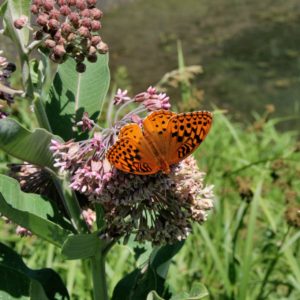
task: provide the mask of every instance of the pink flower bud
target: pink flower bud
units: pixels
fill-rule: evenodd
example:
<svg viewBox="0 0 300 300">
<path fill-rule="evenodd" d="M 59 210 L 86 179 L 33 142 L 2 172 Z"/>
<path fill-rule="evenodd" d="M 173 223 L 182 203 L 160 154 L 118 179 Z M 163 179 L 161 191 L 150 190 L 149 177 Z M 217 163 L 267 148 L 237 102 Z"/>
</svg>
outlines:
<svg viewBox="0 0 300 300">
<path fill-rule="evenodd" d="M 76 7 L 81 10 L 84 10 L 87 6 L 86 7 L 86 2 L 83 0 L 76 0 Z"/>
<path fill-rule="evenodd" d="M 101 27 L 101 23 L 99 21 L 93 20 L 91 23 L 91 27 L 92 31 L 98 31 Z"/>
<path fill-rule="evenodd" d="M 71 6 L 75 6 L 76 4 L 76 0 L 68 0 L 68 5 Z"/>
<path fill-rule="evenodd" d="M 71 13 L 71 9 L 68 7 L 70 6 L 64 5 L 60 7 L 60 13 L 65 16 L 67 16 Z"/>
<path fill-rule="evenodd" d="M 39 7 L 40 6 L 43 4 L 43 0 L 33 0 L 33 5 L 35 5 Z"/>
<path fill-rule="evenodd" d="M 31 12 L 34 14 L 38 14 L 39 10 L 38 6 L 36 5 L 32 5 L 31 8 Z"/>
<path fill-rule="evenodd" d="M 85 27 L 90 28 L 91 26 L 91 20 L 88 18 L 84 18 L 80 20 L 80 25 Z"/>
<path fill-rule="evenodd" d="M 28 17 L 24 15 L 22 15 L 22 16 L 14 21 L 14 24 L 15 28 L 20 29 L 21 29 L 26 25 L 28 21 Z"/>
<path fill-rule="evenodd" d="M 37 19 L 36 21 L 38 25 L 43 26 L 47 25 L 48 21 L 48 15 L 46 14 L 40 14 Z"/>
<path fill-rule="evenodd" d="M 61 25 L 61 30 L 62 34 L 66 34 L 66 35 L 70 33 L 71 31 L 72 33 L 72 27 L 69 23 L 65 22 Z"/>
<path fill-rule="evenodd" d="M 96 8 L 94 8 L 90 10 L 91 16 L 96 20 L 100 20 L 103 15 L 103 13 L 100 9 Z"/>
<path fill-rule="evenodd" d="M 65 48 L 61 45 L 57 45 L 53 48 L 53 52 L 56 56 L 61 57 L 66 53 Z"/>
<path fill-rule="evenodd" d="M 43 3 L 44 8 L 46 11 L 50 11 L 51 10 L 54 8 L 54 1 L 52 0 L 44 0 Z"/>
<path fill-rule="evenodd" d="M 68 4 L 67 0 L 57 0 L 58 5 L 60 6 L 67 5 Z"/>
<path fill-rule="evenodd" d="M 79 20 L 80 18 L 78 13 L 74 12 L 72 12 L 71 14 L 70 12 L 69 18 L 71 23 L 75 26 L 77 26 L 79 24 Z"/>
<path fill-rule="evenodd" d="M 88 28 L 84 26 L 81 26 L 78 30 L 79 35 L 83 36 L 84 37 L 89 37 L 90 33 Z"/>
<path fill-rule="evenodd" d="M 50 19 L 48 23 L 49 28 L 51 29 L 58 30 L 60 26 L 60 22 L 55 19 Z"/>
<path fill-rule="evenodd" d="M 59 20 L 60 15 L 61 16 L 60 12 L 56 9 L 54 9 L 50 11 L 49 14 L 49 19 L 54 19 Z"/>
<path fill-rule="evenodd" d="M 100 43 L 101 39 L 101 37 L 97 35 L 93 36 L 92 36 L 91 40 L 91 44 L 94 46 L 95 46 Z"/>
<path fill-rule="evenodd" d="M 99 53 L 103 54 L 107 53 L 109 49 L 107 44 L 101 41 L 102 42 L 98 43 L 96 47 Z"/>
<path fill-rule="evenodd" d="M 89 9 L 85 9 L 81 11 L 80 14 L 81 16 L 85 18 L 89 18 L 90 16 L 90 10 Z"/>
<path fill-rule="evenodd" d="M 48 39 L 45 41 L 45 46 L 48 48 L 54 48 L 56 44 L 54 40 Z"/>
<path fill-rule="evenodd" d="M 60 31 L 57 31 L 54 35 L 54 40 L 56 41 L 60 40 L 62 36 Z"/>
<path fill-rule="evenodd" d="M 95 6 L 97 1 L 95 0 L 86 0 L 87 4 L 90 6 Z"/>
</svg>

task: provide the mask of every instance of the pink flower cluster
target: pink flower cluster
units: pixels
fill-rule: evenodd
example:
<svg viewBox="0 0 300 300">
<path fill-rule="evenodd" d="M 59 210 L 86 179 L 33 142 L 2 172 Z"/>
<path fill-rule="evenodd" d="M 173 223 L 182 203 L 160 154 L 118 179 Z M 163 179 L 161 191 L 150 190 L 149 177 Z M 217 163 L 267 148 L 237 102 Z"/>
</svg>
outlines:
<svg viewBox="0 0 300 300">
<path fill-rule="evenodd" d="M 52 140 L 50 149 L 53 153 L 55 161 L 54 166 L 59 168 L 60 172 L 67 171 L 71 177 L 71 182 L 70 187 L 74 190 L 86 195 L 89 197 L 95 197 L 100 195 L 105 184 L 112 177 L 112 168 L 109 162 L 105 158 L 105 152 L 106 152 L 102 137 L 99 133 L 95 133 L 94 137 L 88 140 L 79 143 L 72 141 L 62 144 L 55 140 Z"/>
<path fill-rule="evenodd" d="M 114 98 L 114 105 L 118 105 L 130 102 L 134 102 L 143 104 L 143 105 L 147 110 L 148 111 L 153 111 L 161 109 L 165 109 L 166 110 L 170 109 L 171 105 L 169 101 L 169 96 L 168 96 L 164 93 L 158 93 L 158 92 L 155 87 L 150 86 L 147 90 L 148 91 L 144 92 L 138 94 L 132 98 L 130 98 L 127 94 L 127 90 L 121 91 L 123 90 L 119 89 L 118 90 Z"/>
</svg>

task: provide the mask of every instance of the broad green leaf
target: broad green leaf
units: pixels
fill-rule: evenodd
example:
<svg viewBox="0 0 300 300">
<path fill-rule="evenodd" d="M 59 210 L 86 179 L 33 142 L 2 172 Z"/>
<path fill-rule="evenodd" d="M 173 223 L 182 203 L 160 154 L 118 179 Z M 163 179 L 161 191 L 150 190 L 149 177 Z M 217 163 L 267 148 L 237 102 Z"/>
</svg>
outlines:
<svg viewBox="0 0 300 300">
<path fill-rule="evenodd" d="M 46 110 L 53 133 L 59 135 L 66 140 L 76 137 L 72 128 L 81 118 L 84 112 L 88 113 L 90 118 L 96 121 L 100 112 L 108 90 L 110 79 L 110 75 L 108 65 L 108 55 L 98 55 L 98 59 L 96 63 L 86 63 L 87 67 L 85 73 L 80 73 L 76 72 L 76 62 L 70 58 L 64 63 L 59 66 L 56 74 L 45 105 Z"/>
<path fill-rule="evenodd" d="M 102 243 L 97 233 L 92 233 L 94 234 L 81 234 L 69 236 L 63 245 L 62 250 L 62 254 L 67 257 L 66 258 L 71 260 L 74 259 L 85 259 L 94 256 L 97 252 L 101 251 L 101 247 Z"/>
<path fill-rule="evenodd" d="M 155 291 L 159 296 L 165 296 L 166 292 L 168 296 L 168 292 L 164 286 L 166 277 L 169 267 L 171 260 L 178 252 L 181 248 L 185 242 L 178 242 L 177 244 L 171 245 L 167 245 L 154 250 L 150 256 L 147 268 L 146 270 L 136 269 L 132 272 L 120 280 L 116 286 L 113 292 L 113 300 L 121 299 L 126 300 L 142 299 L 146 299 L 148 295 L 151 291 Z"/>
<path fill-rule="evenodd" d="M 70 228 L 70 225 L 64 220 L 54 204 L 48 201 L 41 196 L 36 194 L 25 193 L 21 191 L 18 182 L 14 179 L 0 174 L 0 213 L 5 216 L 13 222 L 28 229 L 35 234 L 44 239 L 60 247 L 71 232 L 64 228 Z"/>
<path fill-rule="evenodd" d="M 54 139 L 59 140 L 59 137 L 53 135 L 47 131 L 43 129 L 36 129 L 32 132 L 21 126 L 18 122 L 14 120 L 9 118 L 4 119 L 0 120 L 0 149 L 13 156 L 19 159 L 36 165 L 50 167 L 48 168 L 53 168 L 53 157 L 52 153 L 49 148 L 51 139 L 56 138 Z"/>
<path fill-rule="evenodd" d="M 147 296 L 147 299 L 145 300 L 164 300 L 163 298 L 158 295 L 155 291 L 151 291 Z"/>
<path fill-rule="evenodd" d="M 30 287 L 30 299 L 33 300 L 48 300 L 48 298 L 41 284 L 38 282 L 34 280 L 31 280 Z"/>
<path fill-rule="evenodd" d="M 184 292 L 179 294 L 172 297 L 171 300 L 198 300 L 206 298 L 209 294 L 206 288 L 203 284 L 199 283 L 194 283 L 191 290 L 189 293 Z"/>
<path fill-rule="evenodd" d="M 59 299 L 69 299 L 68 291 L 67 290 L 59 275 L 51 269 L 46 269 L 34 270 L 27 267 L 20 256 L 4 244 L 0 243 L 0 299 L 29 299 L 36 300 Z"/>
<path fill-rule="evenodd" d="M 25 47 L 28 43 L 29 39 L 29 30 L 26 26 L 21 30 L 16 29 L 13 24 L 16 19 L 23 15 L 28 17 L 30 21 L 30 10 L 31 0 L 7 0 L 7 4 L 4 4 L 3 8 L 4 14 L 4 33 L 12 39 L 19 49 L 20 52 L 24 54 L 26 51 Z"/>
</svg>

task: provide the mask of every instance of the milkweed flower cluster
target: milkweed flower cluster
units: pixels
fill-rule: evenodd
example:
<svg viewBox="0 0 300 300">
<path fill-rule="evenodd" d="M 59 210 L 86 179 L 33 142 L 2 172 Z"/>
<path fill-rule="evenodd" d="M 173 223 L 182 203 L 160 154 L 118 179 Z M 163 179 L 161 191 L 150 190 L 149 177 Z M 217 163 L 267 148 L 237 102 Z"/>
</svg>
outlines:
<svg viewBox="0 0 300 300">
<path fill-rule="evenodd" d="M 97 62 L 97 53 L 102 54 L 107 53 L 108 49 L 107 44 L 103 42 L 99 32 L 102 26 L 101 21 L 103 14 L 101 10 L 95 7 L 97 0 L 33 0 L 31 7 L 32 14 L 36 16 L 35 21 L 38 28 L 34 33 L 35 40 L 43 40 L 44 46 L 50 50 L 50 58 L 57 63 L 63 63 L 69 55 L 76 60 L 77 64 L 76 68 L 78 72 L 85 72 L 85 67 L 84 60 L 86 59 L 91 62 Z M 21 29 L 27 24 L 27 20 L 25 16 L 21 16 L 19 19 L 15 20 L 14 25 L 17 29 Z"/>
<path fill-rule="evenodd" d="M 82 121 L 77 124 L 85 130 L 91 130 L 95 131 L 89 140 L 76 142 L 72 140 L 65 143 L 53 140 L 50 148 L 53 153 L 56 167 L 62 172 L 66 172 L 70 175 L 71 188 L 89 199 L 91 204 L 95 202 L 102 205 L 106 224 L 101 233 L 102 238 L 114 240 L 134 234 L 137 241 L 142 242 L 149 241 L 155 244 L 161 244 L 172 243 L 186 238 L 192 229 L 192 222 L 202 223 L 206 220 L 207 214 L 213 207 L 213 186 L 206 186 L 204 182 L 205 174 L 200 171 L 193 157 L 189 157 L 177 165 L 171 166 L 171 174 L 160 173 L 144 176 L 125 173 L 114 168 L 106 158 L 107 151 L 115 143 L 119 131 L 125 124 L 135 122 L 141 125 L 142 113 L 170 107 L 169 98 L 166 94 L 160 94 L 154 87 L 149 87 L 146 92 L 141 93 L 132 98 L 127 95 L 127 91 L 118 90 L 117 94 L 113 101 L 116 106 L 120 106 L 119 110 L 130 103 L 137 103 L 138 107 L 119 120 L 115 120 L 112 127 L 97 131 L 97 125 L 84 114 Z M 121 113 L 117 111 L 116 115 Z"/>
<path fill-rule="evenodd" d="M 146 91 L 138 94 L 132 98 L 127 95 L 128 94 L 127 90 L 122 91 L 121 89 L 118 89 L 113 101 L 114 105 L 127 104 L 132 102 L 141 103 L 147 110 L 148 111 L 153 111 L 161 109 L 165 109 L 166 110 L 170 109 L 171 105 L 169 101 L 170 98 L 164 93 L 159 93 L 156 89 L 155 87 L 150 86 Z"/>
</svg>

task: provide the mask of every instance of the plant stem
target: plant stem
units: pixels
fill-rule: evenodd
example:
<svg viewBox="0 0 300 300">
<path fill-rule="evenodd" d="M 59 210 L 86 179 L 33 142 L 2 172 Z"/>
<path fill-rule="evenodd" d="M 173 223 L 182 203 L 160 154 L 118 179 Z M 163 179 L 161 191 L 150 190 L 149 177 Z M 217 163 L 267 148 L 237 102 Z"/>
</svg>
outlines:
<svg viewBox="0 0 300 300">
<path fill-rule="evenodd" d="M 106 282 L 105 265 L 105 256 L 99 251 L 91 260 L 92 275 L 93 281 L 93 292 L 94 300 L 108 300 L 107 286 Z"/>
<path fill-rule="evenodd" d="M 51 176 L 56 188 L 67 211 L 71 220 L 72 224 L 77 231 L 77 232 L 81 233 L 85 233 L 89 232 L 87 225 L 81 216 L 81 209 L 76 196 L 75 192 L 71 192 L 66 186 L 64 188 L 64 182 L 60 180 L 57 176 L 52 170 L 47 170 L 50 172 Z"/>
<path fill-rule="evenodd" d="M 266 286 L 269 282 L 269 278 L 278 261 L 282 254 L 281 251 L 285 241 L 289 233 L 291 227 L 288 227 L 288 228 L 281 241 L 280 245 L 278 245 L 277 249 L 277 253 L 273 259 L 271 260 L 266 272 L 263 280 L 261 285 L 259 293 L 256 299 L 267 299 L 267 296 L 263 295 L 265 294 Z"/>
<path fill-rule="evenodd" d="M 33 103 L 34 105 L 34 110 L 39 126 L 46 129 L 47 131 L 52 132 L 51 126 L 50 126 L 48 118 L 46 113 L 45 110 L 44 104 L 43 104 L 40 96 L 36 95 L 35 95 Z"/>
</svg>

